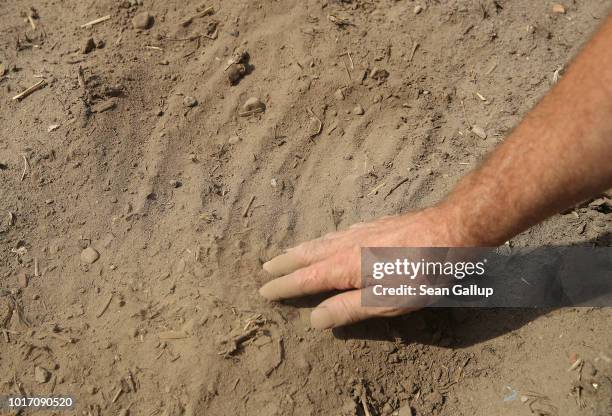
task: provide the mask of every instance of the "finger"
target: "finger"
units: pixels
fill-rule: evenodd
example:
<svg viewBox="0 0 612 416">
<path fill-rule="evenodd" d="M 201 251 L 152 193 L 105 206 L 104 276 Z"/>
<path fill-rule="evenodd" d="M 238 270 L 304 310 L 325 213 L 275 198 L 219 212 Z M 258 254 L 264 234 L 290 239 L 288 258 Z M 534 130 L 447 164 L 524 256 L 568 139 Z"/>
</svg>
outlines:
<svg viewBox="0 0 612 416">
<path fill-rule="evenodd" d="M 299 256 L 295 253 L 291 252 L 287 252 L 275 257 L 269 261 L 263 264 L 263 269 L 274 277 L 281 276 L 288 274 L 294 271 L 307 265 L 307 263 Z"/>
<path fill-rule="evenodd" d="M 340 290 L 358 288 L 361 284 L 359 250 L 357 249 L 336 254 L 324 260 L 298 270 L 290 274 L 280 277 L 269 282 L 259 289 L 259 293 L 269 300 L 278 300 L 303 296 L 334 290 Z"/>
<path fill-rule="evenodd" d="M 263 264 L 263 269 L 274 277 L 283 276 L 328 257 L 336 253 L 347 245 L 345 241 L 337 241 L 340 239 L 331 235 L 330 235 L 303 243 L 286 251 L 286 252 L 273 258 L 269 261 Z"/>
<path fill-rule="evenodd" d="M 372 307 L 366 307 L 362 306 L 362 296 L 364 289 L 345 292 L 332 297 L 321 303 L 311 314 L 311 326 L 316 329 L 327 329 L 354 323 L 364 320 L 376 317 L 387 317 L 401 315 L 417 308 Z"/>
</svg>

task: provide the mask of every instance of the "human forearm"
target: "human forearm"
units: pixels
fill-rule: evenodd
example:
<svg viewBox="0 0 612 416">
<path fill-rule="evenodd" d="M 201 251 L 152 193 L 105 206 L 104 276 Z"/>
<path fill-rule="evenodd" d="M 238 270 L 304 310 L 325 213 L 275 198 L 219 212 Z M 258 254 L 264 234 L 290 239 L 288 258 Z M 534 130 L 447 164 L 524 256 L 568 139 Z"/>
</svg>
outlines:
<svg viewBox="0 0 612 416">
<path fill-rule="evenodd" d="M 441 206 L 460 225 L 461 235 L 457 242 L 463 245 L 496 245 L 552 215 L 612 186 L 612 15 L 580 54 L 559 83 L 525 118 L 509 138 L 492 153 L 482 166 L 464 178 Z"/>
<path fill-rule="evenodd" d="M 354 225 L 345 230 L 332 233 L 321 238 L 303 243 L 264 264 L 264 269 L 276 278 L 263 286 L 259 292 L 268 299 L 277 300 L 335 290 L 344 291 L 327 299 L 312 312 L 311 323 L 314 328 L 330 328 L 377 316 L 392 316 L 408 312 L 416 308 L 397 307 L 377 308 L 364 306 L 361 302 L 364 289 L 360 271 L 360 247 L 426 247 L 495 246 L 531 226 L 585 198 L 612 186 L 612 17 L 607 22 L 580 55 L 562 80 L 525 119 L 506 141 L 491 154 L 482 166 L 464 178 L 446 200 L 431 208 Z"/>
</svg>

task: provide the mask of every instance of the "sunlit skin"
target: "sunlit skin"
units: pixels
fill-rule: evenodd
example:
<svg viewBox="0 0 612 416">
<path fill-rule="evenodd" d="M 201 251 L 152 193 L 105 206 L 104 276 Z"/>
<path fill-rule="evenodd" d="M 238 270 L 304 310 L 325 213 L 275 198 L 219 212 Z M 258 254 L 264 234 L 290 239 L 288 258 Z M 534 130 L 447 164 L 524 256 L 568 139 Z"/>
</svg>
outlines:
<svg viewBox="0 0 612 416">
<path fill-rule="evenodd" d="M 346 230 L 329 234 L 321 238 L 303 243 L 264 264 L 264 269 L 275 278 L 260 289 L 261 296 L 274 301 L 334 290 L 345 291 L 322 302 L 311 314 L 311 326 L 321 329 L 331 328 L 374 317 L 401 315 L 413 309 L 361 307 L 360 247 L 466 247 L 498 245 L 537 223 L 586 199 L 612 187 L 612 14 L 577 57 L 561 80 L 524 119 L 508 138 L 475 170 L 462 179 L 446 199 L 434 206 L 420 211 L 382 218 L 373 222 L 356 224 Z"/>
</svg>

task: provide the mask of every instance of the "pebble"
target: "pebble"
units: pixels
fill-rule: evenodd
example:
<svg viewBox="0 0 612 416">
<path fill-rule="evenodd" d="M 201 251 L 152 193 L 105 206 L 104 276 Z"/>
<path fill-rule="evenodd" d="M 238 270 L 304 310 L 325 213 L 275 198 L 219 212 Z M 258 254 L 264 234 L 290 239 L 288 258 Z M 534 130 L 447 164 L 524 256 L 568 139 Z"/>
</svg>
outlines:
<svg viewBox="0 0 612 416">
<path fill-rule="evenodd" d="M 472 132 L 483 140 L 487 138 L 487 134 L 485 130 L 481 127 L 476 125 L 473 125 L 471 129 Z"/>
<path fill-rule="evenodd" d="M 338 100 L 340 101 L 345 99 L 344 93 L 343 93 L 342 89 L 337 89 L 334 94 L 334 97 Z"/>
<path fill-rule="evenodd" d="M 35 366 L 34 373 L 35 379 L 39 384 L 43 384 L 47 382 L 50 378 L 50 372 L 44 368 L 39 366 Z"/>
<path fill-rule="evenodd" d="M 240 137 L 236 135 L 229 137 L 228 143 L 233 145 L 239 143 L 241 139 L 240 138 Z"/>
<path fill-rule="evenodd" d="M 138 13 L 132 20 L 132 24 L 135 29 L 149 29 L 153 24 L 154 19 L 152 15 L 145 11 L 145 12 Z"/>
<path fill-rule="evenodd" d="M 91 37 L 85 41 L 81 48 L 81 53 L 86 54 L 87 54 L 96 48 L 96 45 L 94 39 Z"/>
<path fill-rule="evenodd" d="M 255 97 L 251 97 L 246 100 L 246 101 L 243 106 L 243 110 L 248 111 L 265 111 L 266 106 L 265 105 L 259 98 Z"/>
<path fill-rule="evenodd" d="M 561 4 L 553 4 L 552 9 L 553 13 L 561 14 L 565 14 L 566 12 L 566 11 L 565 7 Z"/>
<path fill-rule="evenodd" d="M 98 260 L 100 256 L 98 252 L 98 251 L 91 247 L 86 247 L 81 253 L 80 257 L 83 262 L 88 264 L 92 264 Z"/>
<path fill-rule="evenodd" d="M 423 8 L 421 5 L 416 5 L 414 8 L 414 14 L 416 15 L 422 12 Z"/>
<path fill-rule="evenodd" d="M 352 113 L 358 115 L 363 115 L 365 112 L 364 108 L 360 105 L 358 105 L 353 108 Z"/>
<path fill-rule="evenodd" d="M 185 96 L 183 100 L 183 104 L 187 107 L 195 107 L 198 103 L 198 102 L 194 97 L 190 96 Z"/>
</svg>

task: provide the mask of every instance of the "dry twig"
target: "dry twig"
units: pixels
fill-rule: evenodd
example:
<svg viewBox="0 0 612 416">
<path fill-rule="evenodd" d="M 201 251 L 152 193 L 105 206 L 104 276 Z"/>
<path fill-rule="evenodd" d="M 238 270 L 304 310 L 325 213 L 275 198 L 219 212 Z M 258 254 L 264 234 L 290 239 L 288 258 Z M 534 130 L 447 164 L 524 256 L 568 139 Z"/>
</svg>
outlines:
<svg viewBox="0 0 612 416">
<path fill-rule="evenodd" d="M 26 97 L 32 93 L 42 88 L 46 85 L 46 81 L 43 79 L 31 86 L 22 92 L 12 97 L 12 100 L 20 100 Z"/>
<path fill-rule="evenodd" d="M 106 15 L 106 16 L 101 17 L 88 22 L 80 26 L 82 28 L 90 27 L 91 26 L 101 23 L 110 19 L 111 17 L 110 15 Z"/>
</svg>

